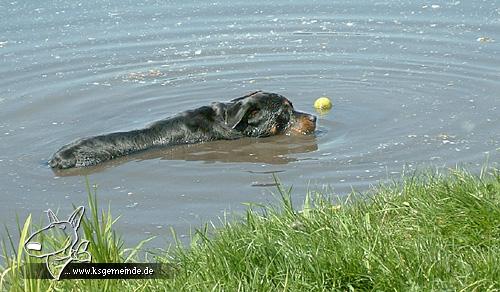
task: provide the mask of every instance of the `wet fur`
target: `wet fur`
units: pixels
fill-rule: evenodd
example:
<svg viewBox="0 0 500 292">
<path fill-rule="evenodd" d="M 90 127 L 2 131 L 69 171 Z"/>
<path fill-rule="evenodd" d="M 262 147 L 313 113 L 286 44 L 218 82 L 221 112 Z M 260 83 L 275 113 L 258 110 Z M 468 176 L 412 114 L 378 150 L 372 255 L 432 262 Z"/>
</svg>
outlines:
<svg viewBox="0 0 500 292">
<path fill-rule="evenodd" d="M 80 139 L 64 146 L 54 154 L 49 163 L 50 167 L 60 169 L 90 166 L 118 157 L 152 148 L 217 140 L 230 140 L 245 137 L 262 137 L 285 133 L 296 125 L 300 126 L 298 120 L 305 119 L 308 129 L 303 132 L 308 132 L 315 127 L 315 117 L 310 115 L 294 111 L 290 102 L 281 95 L 259 91 L 233 100 L 227 103 L 215 103 L 192 110 L 186 111 L 177 115 L 154 123 L 143 129 L 108 134 Z"/>
</svg>

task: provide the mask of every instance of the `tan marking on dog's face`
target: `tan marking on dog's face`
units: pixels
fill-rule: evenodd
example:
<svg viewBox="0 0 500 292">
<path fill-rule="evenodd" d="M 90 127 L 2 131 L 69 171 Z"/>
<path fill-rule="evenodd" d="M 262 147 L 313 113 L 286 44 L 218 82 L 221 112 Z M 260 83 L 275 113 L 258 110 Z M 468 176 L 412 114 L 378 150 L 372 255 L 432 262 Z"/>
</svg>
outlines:
<svg viewBox="0 0 500 292">
<path fill-rule="evenodd" d="M 270 133 L 273 135 L 277 135 L 278 133 L 279 135 L 278 130 L 277 126 L 273 126 L 270 131 Z"/>
<path fill-rule="evenodd" d="M 294 120 L 291 125 L 288 132 L 291 134 L 300 135 L 310 134 L 314 132 L 316 128 L 316 117 L 313 116 L 308 114 L 296 112 L 294 112 Z"/>
</svg>

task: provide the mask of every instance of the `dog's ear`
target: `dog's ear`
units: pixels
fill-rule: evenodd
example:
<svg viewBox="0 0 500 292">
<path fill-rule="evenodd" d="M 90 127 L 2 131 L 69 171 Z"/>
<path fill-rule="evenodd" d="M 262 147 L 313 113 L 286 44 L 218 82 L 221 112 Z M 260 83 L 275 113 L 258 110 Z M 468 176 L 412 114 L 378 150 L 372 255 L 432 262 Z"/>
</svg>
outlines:
<svg viewBox="0 0 500 292">
<path fill-rule="evenodd" d="M 247 124 L 246 118 L 251 111 L 255 109 L 255 104 L 254 100 L 252 96 L 262 93 L 262 91 L 260 90 L 248 94 L 244 96 L 231 100 L 231 103 L 227 107 L 225 113 L 225 123 L 233 129 L 241 130 L 245 128 Z"/>
<path fill-rule="evenodd" d="M 226 109 L 225 122 L 230 128 L 240 130 L 244 129 L 247 125 L 246 119 L 247 115 L 254 107 L 252 102 L 244 99 L 237 102 L 230 104 Z"/>
<path fill-rule="evenodd" d="M 259 91 L 255 91 L 248 94 L 244 96 L 236 98 L 231 100 L 231 102 L 236 102 L 244 99 L 259 93 L 262 93 L 262 90 L 257 90 Z"/>
</svg>

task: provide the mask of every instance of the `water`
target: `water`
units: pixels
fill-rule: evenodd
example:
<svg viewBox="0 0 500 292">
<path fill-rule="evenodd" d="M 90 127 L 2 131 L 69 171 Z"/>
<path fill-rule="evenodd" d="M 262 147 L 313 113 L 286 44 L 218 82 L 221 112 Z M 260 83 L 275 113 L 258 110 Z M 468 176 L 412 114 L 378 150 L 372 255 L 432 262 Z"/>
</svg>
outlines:
<svg viewBox="0 0 500 292">
<path fill-rule="evenodd" d="M 46 208 L 59 209 L 62 217 L 71 212 L 72 205 L 86 204 L 85 175 L 97 186 L 101 207 L 110 206 L 113 213 L 121 216 L 117 228 L 127 242 L 134 243 L 151 235 L 160 235 L 154 245 L 163 246 L 171 240 L 169 228 L 174 226 L 181 238 L 187 238 L 191 229 L 208 220 L 216 220 L 226 212 L 241 212 L 245 202 L 274 203 L 273 172 L 286 184 L 294 186 L 295 200 L 300 201 L 308 188 L 319 189 L 329 186 L 342 195 L 354 188 L 362 191 L 378 181 L 399 177 L 404 169 L 463 165 L 477 171 L 487 159 L 491 165 L 498 165 L 500 148 L 500 2 L 496 1 L 250 1 L 200 2 L 188 1 L 1 1 L 0 7 L 0 221 L 14 231 L 17 213 L 23 221 L 29 212 L 43 219 Z M 76 138 L 137 128 L 184 110 L 240 96 L 257 89 L 280 93 L 290 98 L 298 110 L 312 112 L 314 99 L 323 95 L 331 96 L 334 106 L 333 111 L 319 118 L 317 135 L 306 137 L 278 137 L 216 142 L 144 153 L 115 161 L 89 171 L 52 172 L 45 163 L 58 148 Z"/>
</svg>

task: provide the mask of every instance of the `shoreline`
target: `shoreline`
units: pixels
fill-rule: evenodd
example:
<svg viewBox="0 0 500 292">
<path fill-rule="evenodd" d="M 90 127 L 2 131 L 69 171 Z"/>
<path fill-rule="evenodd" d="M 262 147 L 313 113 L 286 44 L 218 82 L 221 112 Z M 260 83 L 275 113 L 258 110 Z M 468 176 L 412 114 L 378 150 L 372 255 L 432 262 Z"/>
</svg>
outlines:
<svg viewBox="0 0 500 292">
<path fill-rule="evenodd" d="M 4 241 L 2 251 L 6 265 L 0 268 L 1 276 L 0 288 L 12 291 L 57 289 L 83 291 L 91 290 L 114 291 L 121 289 L 145 291 L 158 289 L 170 291 L 189 290 L 305 290 L 473 290 L 500 291 L 500 210 L 500 172 L 496 167 L 482 170 L 481 175 L 473 175 L 464 170 L 451 170 L 446 174 L 426 172 L 404 176 L 402 181 L 373 187 L 367 192 L 350 194 L 340 204 L 334 203 L 335 195 L 309 192 L 300 210 L 292 205 L 290 190 L 278 183 L 277 192 L 281 199 L 281 205 L 249 208 L 240 220 L 225 221 L 223 227 L 211 228 L 208 223 L 193 236 L 190 248 L 176 246 L 161 254 L 149 255 L 146 260 L 138 255 L 147 239 L 132 248 L 124 248 L 122 238 L 114 232 L 112 226 L 116 219 L 107 211 L 102 211 L 97 204 L 96 194 L 89 189 L 89 212 L 83 217 L 81 234 L 90 242 L 88 250 L 92 257 L 92 262 L 101 263 L 144 262 L 166 263 L 174 268 L 167 278 L 131 280 L 70 280 L 24 279 L 22 265 L 37 262 L 22 252 L 22 244 L 17 244 L 19 238 L 26 238 L 31 222 L 31 216 L 20 229 L 20 236 L 9 235 L 10 243 Z"/>
</svg>

